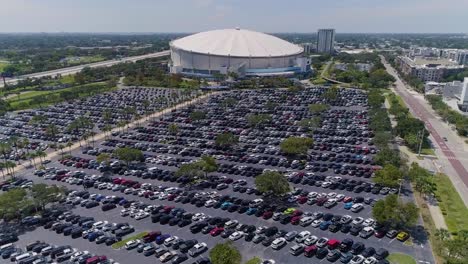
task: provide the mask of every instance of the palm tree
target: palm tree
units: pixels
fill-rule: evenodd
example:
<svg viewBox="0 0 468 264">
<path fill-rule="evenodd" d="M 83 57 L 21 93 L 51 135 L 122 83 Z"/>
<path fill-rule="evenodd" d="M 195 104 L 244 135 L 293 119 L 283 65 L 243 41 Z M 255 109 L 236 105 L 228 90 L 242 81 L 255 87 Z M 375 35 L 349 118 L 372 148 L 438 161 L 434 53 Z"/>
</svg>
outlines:
<svg viewBox="0 0 468 264">
<path fill-rule="evenodd" d="M 8 157 L 11 151 L 11 147 L 8 143 L 4 142 L 2 143 L 0 143 L 0 153 L 3 157 L 4 161 L 5 166 L 6 165 L 8 160 Z M 6 166 L 5 167 L 7 170 L 7 175 L 10 167 Z"/>
<path fill-rule="evenodd" d="M 65 158 L 64 157 L 64 151 L 63 151 L 65 147 L 63 144 L 59 144 L 58 147 L 60 150 L 61 155 L 61 159 Z"/>
<path fill-rule="evenodd" d="M 14 169 L 16 166 L 15 162 L 9 161 L 8 160 L 5 164 L 6 167 L 11 169 L 11 174 L 12 178 L 15 178 L 15 171 Z"/>
<path fill-rule="evenodd" d="M 39 157 L 40 162 L 42 163 L 43 160 L 41 159 L 47 156 L 46 152 L 45 152 L 41 150 L 37 150 L 39 151 L 35 151 L 37 152 L 35 153 L 37 157 Z"/>
<path fill-rule="evenodd" d="M 450 239 L 450 233 L 447 229 L 439 228 L 441 229 L 437 229 L 434 235 L 440 240 L 442 241 L 446 241 L 446 240 Z"/>
<path fill-rule="evenodd" d="M 66 145 L 69 149 L 69 153 L 71 156 L 71 148 L 73 145 L 74 144 L 70 141 L 68 141 Z"/>
<path fill-rule="evenodd" d="M 15 151 L 15 158 L 18 153 L 18 147 L 19 137 L 17 136 L 11 136 L 9 140 L 9 143 L 14 147 Z"/>
</svg>

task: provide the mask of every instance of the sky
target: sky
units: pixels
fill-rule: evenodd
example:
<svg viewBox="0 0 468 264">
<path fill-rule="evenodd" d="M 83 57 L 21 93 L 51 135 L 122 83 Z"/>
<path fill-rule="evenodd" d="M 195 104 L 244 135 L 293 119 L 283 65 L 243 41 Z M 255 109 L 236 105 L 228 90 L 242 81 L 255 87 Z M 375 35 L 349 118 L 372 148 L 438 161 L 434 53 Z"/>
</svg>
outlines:
<svg viewBox="0 0 468 264">
<path fill-rule="evenodd" d="M 468 33 L 468 0 L 319 0 L 115 0 L 0 0 L 0 32 L 197 32 L 215 29 L 239 27 L 264 32 L 297 32 L 306 33 L 315 32 L 319 28 L 334 28 L 339 33 Z"/>
</svg>

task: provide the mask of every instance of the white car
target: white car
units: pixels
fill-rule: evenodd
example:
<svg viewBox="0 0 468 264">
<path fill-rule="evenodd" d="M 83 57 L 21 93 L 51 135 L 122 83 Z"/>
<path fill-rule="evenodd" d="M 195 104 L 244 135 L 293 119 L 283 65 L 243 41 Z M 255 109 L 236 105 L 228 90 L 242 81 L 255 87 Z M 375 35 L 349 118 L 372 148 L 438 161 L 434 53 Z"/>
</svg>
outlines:
<svg viewBox="0 0 468 264">
<path fill-rule="evenodd" d="M 149 216 L 149 213 L 147 212 L 139 212 L 139 213 L 135 215 L 135 219 L 138 220 L 144 219 L 145 218 Z"/>
<path fill-rule="evenodd" d="M 229 236 L 229 238 L 231 241 L 235 241 L 243 237 L 244 235 L 244 233 L 240 231 L 237 231 L 233 233 Z"/>
<path fill-rule="evenodd" d="M 310 192 L 307 196 L 308 199 L 315 198 L 319 195 L 318 194 L 317 192 Z"/>
<path fill-rule="evenodd" d="M 363 225 L 367 227 L 369 226 L 373 226 L 375 222 L 375 220 L 371 218 L 367 218 L 363 223 Z"/>
<path fill-rule="evenodd" d="M 307 239 L 311 234 L 309 231 L 303 231 L 299 233 L 296 237 L 296 239 L 295 237 L 296 242 L 301 243 Z"/>
<path fill-rule="evenodd" d="M 309 246 L 313 245 L 318 241 L 318 237 L 313 235 L 312 235 L 308 237 L 304 242 L 305 245 Z"/>
<path fill-rule="evenodd" d="M 368 257 L 364 262 L 364 264 L 375 264 L 379 261 L 374 257 Z"/>
<path fill-rule="evenodd" d="M 170 247 L 168 246 L 172 246 L 173 242 L 179 238 L 176 236 L 172 236 L 168 238 L 164 241 L 164 245 Z"/>
<path fill-rule="evenodd" d="M 166 262 L 173 258 L 173 257 L 177 255 L 177 252 L 175 251 L 169 251 L 167 252 L 158 258 L 162 262 Z"/>
<path fill-rule="evenodd" d="M 282 237 L 276 239 L 272 242 L 271 247 L 276 250 L 277 250 L 284 246 L 286 243 L 286 239 Z"/>
<path fill-rule="evenodd" d="M 133 248 L 139 247 L 137 246 L 141 243 L 140 242 L 139 240 L 131 240 L 127 242 L 124 247 L 128 250 L 135 249 Z"/>
<path fill-rule="evenodd" d="M 192 216 L 192 221 L 199 221 L 206 216 L 204 215 L 206 214 L 200 213 L 196 213 L 196 214 Z"/>
<path fill-rule="evenodd" d="M 351 259 L 350 264 L 360 264 L 364 262 L 365 258 L 361 255 L 356 255 Z"/>
<path fill-rule="evenodd" d="M 189 253 L 189 255 L 193 257 L 196 256 L 202 252 L 207 248 L 207 244 L 205 243 L 199 243 L 194 246 L 194 247 L 190 249 L 188 253 Z"/>
<path fill-rule="evenodd" d="M 206 207 L 212 207 L 216 202 L 217 201 L 212 199 L 207 201 L 206 201 L 204 205 Z"/>
<path fill-rule="evenodd" d="M 358 225 L 363 223 L 364 221 L 365 220 L 361 217 L 357 217 L 352 221 L 352 225 Z"/>
<path fill-rule="evenodd" d="M 351 211 L 356 213 L 362 210 L 365 207 L 362 204 L 358 203 L 357 203 L 353 205 L 352 204 Z"/>
<path fill-rule="evenodd" d="M 311 226 L 315 228 L 319 227 L 322 222 L 322 220 L 316 219 L 318 220 L 314 220 L 311 224 Z"/>
<path fill-rule="evenodd" d="M 301 218 L 301 219 L 299 224 L 304 227 L 309 225 L 314 221 L 312 217 L 305 217 Z"/>
<path fill-rule="evenodd" d="M 101 229 L 104 225 L 108 224 L 108 221 L 99 221 L 95 223 L 92 225 L 92 228 L 97 229 Z"/>
<path fill-rule="evenodd" d="M 75 261 L 78 260 L 79 257 L 86 254 L 90 254 L 89 253 L 88 251 L 79 251 L 77 252 L 76 252 L 73 254 L 72 255 L 70 258 L 71 261 Z"/>
<path fill-rule="evenodd" d="M 225 228 L 233 228 L 239 224 L 240 223 L 236 220 L 231 220 L 225 223 Z"/>
</svg>

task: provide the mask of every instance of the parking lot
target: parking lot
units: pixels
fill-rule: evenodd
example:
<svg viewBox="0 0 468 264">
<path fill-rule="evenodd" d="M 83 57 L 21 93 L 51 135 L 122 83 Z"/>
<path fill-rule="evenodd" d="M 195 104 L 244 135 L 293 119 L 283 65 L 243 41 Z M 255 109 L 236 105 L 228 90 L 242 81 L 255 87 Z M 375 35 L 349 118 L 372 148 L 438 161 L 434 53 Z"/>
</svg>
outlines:
<svg viewBox="0 0 468 264">
<path fill-rule="evenodd" d="M 340 90 L 337 99 L 323 99 L 324 88 L 313 88 L 295 92 L 284 90 L 252 90 L 227 92 L 211 96 L 207 102 L 177 110 L 132 130 L 116 133 L 107 139 L 71 152 L 71 157 L 51 161 L 44 170 L 21 171 L 21 176 L 36 183 L 58 184 L 79 192 L 72 193 L 63 202 L 74 206 L 70 220 L 57 220 L 84 232 L 78 224 L 69 224 L 74 219 L 86 216 L 94 217 L 93 221 L 107 221 L 111 223 L 127 223 L 135 230 L 122 239 L 143 232 L 160 231 L 159 239 L 163 241 L 153 250 L 174 251 L 174 244 L 164 245 L 164 240 L 176 236 L 181 245 L 186 241 L 196 239 L 198 243 L 206 243 L 207 249 L 191 256 L 190 251 L 182 252 L 178 249 L 169 258 L 186 254 L 188 259 L 183 263 L 193 263 L 217 243 L 232 239 L 246 260 L 255 256 L 281 263 L 341 262 L 346 263 L 385 263 L 386 253 L 403 252 L 426 262 L 431 254 L 426 241 L 416 241 L 412 244 L 400 242 L 396 237 L 401 230 L 383 230 L 372 218 L 372 205 L 390 193 L 399 194 L 405 199 L 411 199 L 409 192 L 372 184 L 373 171 L 380 169 L 373 163 L 373 156 L 378 150 L 372 144 L 372 131 L 368 128 L 367 101 L 365 93 L 355 90 Z M 129 255 L 125 249 L 113 250 L 108 246 L 80 238 L 73 239 L 44 226 L 20 236 L 20 241 L 27 241 L 32 237 L 49 243 L 70 245 L 78 250 L 96 251 L 121 263 L 154 263 L 154 257 L 145 257 L 134 248 Z M 255 189 L 254 178 L 267 170 L 274 170 L 286 175 L 293 191 L 278 201 Z M 204 155 L 210 155 L 216 159 L 219 168 L 195 184 L 188 184 L 189 179 L 175 175 L 181 164 L 197 160 Z M 280 150 L 280 144 L 285 138 L 291 137 L 312 136 L 315 142 L 305 158 L 286 157 Z M 109 165 L 95 160 L 99 153 L 112 153 L 115 148 L 130 147 L 140 149 L 145 155 L 144 162 L 128 165 L 113 158 Z M 217 135 L 228 132 L 238 137 L 239 143 L 232 146 L 220 146 L 215 143 Z M 311 132 L 303 127 L 300 122 L 317 116 L 321 118 L 320 126 Z M 331 108 L 321 113 L 309 112 L 310 104 L 330 104 Z M 116 235 L 102 232 L 102 228 L 95 228 L 99 236 L 112 237 Z M 269 116 L 261 122 L 253 122 L 252 116 Z M 194 118 L 193 112 L 203 113 L 203 118 Z M 176 133 L 168 128 L 173 124 L 178 128 Z"/>
</svg>

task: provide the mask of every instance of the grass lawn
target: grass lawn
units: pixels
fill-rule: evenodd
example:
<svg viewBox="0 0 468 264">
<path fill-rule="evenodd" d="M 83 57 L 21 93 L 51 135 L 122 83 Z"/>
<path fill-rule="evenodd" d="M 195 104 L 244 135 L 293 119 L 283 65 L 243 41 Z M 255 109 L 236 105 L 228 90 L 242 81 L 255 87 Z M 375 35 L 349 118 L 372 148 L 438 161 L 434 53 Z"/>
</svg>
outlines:
<svg viewBox="0 0 468 264">
<path fill-rule="evenodd" d="M 458 231 L 463 230 L 468 230 L 468 209 L 465 205 L 463 201 L 447 176 L 443 174 L 436 174 L 434 177 L 434 181 L 437 189 L 435 193 L 449 230 L 453 234 L 451 235 L 456 235 Z"/>
<path fill-rule="evenodd" d="M 142 239 L 148 232 L 143 232 L 138 234 L 127 238 L 121 241 L 114 243 L 112 246 L 113 249 L 117 249 L 122 247 L 129 241 L 138 239 Z"/>
<path fill-rule="evenodd" d="M 416 264 L 416 260 L 412 257 L 408 255 L 400 253 L 391 253 L 387 258 L 388 261 L 392 264 Z"/>
<path fill-rule="evenodd" d="M 421 154 L 426 155 L 435 155 L 435 151 L 433 149 L 429 148 L 422 148 L 421 150 Z"/>
<path fill-rule="evenodd" d="M 31 104 L 31 102 L 35 97 L 40 96 L 44 96 L 49 95 L 58 94 L 65 91 L 70 91 L 74 89 L 78 89 L 81 87 L 96 85 L 101 85 L 102 87 L 99 92 L 104 92 L 112 90 L 112 89 L 106 87 L 106 82 L 99 82 L 97 83 L 93 83 L 80 86 L 76 86 L 63 89 L 56 90 L 50 91 L 30 91 L 20 95 L 19 98 L 16 96 L 12 97 L 7 100 L 9 103 L 12 111 L 34 108 L 40 106 L 37 104 Z M 40 105 L 45 106 L 49 104 L 57 103 L 57 101 L 47 101 L 47 100 Z M 85 94 L 80 94 L 79 97 L 88 96 Z"/>
</svg>

